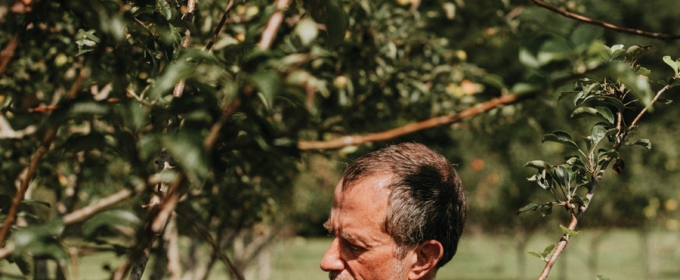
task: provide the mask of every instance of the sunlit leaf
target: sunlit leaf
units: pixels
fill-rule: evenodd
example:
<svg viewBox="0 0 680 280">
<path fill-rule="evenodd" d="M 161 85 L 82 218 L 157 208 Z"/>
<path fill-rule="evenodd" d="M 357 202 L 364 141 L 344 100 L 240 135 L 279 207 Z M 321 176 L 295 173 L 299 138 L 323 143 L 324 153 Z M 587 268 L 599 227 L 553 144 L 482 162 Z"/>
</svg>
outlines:
<svg viewBox="0 0 680 280">
<path fill-rule="evenodd" d="M 664 56 L 663 59 L 664 62 L 672 68 L 675 74 L 675 76 L 677 76 L 679 71 L 678 67 L 678 63 L 675 61 L 669 56 Z"/>
<path fill-rule="evenodd" d="M 301 43 L 306 46 L 310 44 L 314 40 L 318 37 L 318 29 L 315 22 L 310 18 L 306 18 L 299 21 L 296 26 L 294 31 L 300 39 Z"/>
</svg>

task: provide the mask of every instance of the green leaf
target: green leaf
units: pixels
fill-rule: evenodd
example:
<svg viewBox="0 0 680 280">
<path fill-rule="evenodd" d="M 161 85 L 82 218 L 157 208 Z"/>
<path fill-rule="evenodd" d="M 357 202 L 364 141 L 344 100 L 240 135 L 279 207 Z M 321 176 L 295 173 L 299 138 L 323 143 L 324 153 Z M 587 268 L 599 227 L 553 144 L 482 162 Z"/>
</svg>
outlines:
<svg viewBox="0 0 680 280">
<path fill-rule="evenodd" d="M 152 99 L 158 99 L 162 97 L 173 89 L 180 80 L 186 79 L 190 77 L 194 72 L 196 67 L 195 63 L 191 63 L 184 61 L 178 61 L 178 62 L 170 64 L 165 70 L 163 74 L 158 78 L 155 81 L 153 86 L 149 92 L 149 97 Z"/>
<path fill-rule="evenodd" d="M 678 63 L 675 61 L 669 56 L 664 56 L 663 59 L 664 62 L 672 68 L 675 74 L 675 76 L 677 76 L 679 71 L 678 67 Z"/>
<path fill-rule="evenodd" d="M 171 135 L 166 135 L 161 138 L 161 142 L 173 158 L 186 173 L 190 181 L 195 182 L 201 182 L 207 175 L 209 170 L 208 165 L 208 157 L 203 147 L 201 135 L 188 134 L 182 133 L 183 134 Z"/>
<path fill-rule="evenodd" d="M 534 161 L 530 161 L 525 164 L 524 167 L 530 167 L 535 168 L 541 170 L 551 168 L 551 166 L 547 163 L 541 160 L 532 160 Z"/>
<path fill-rule="evenodd" d="M 28 205 L 35 204 L 45 206 L 49 208 L 51 208 L 51 204 L 47 202 L 35 200 L 23 200 L 22 199 L 21 204 Z"/>
<path fill-rule="evenodd" d="M 583 232 L 579 231 L 573 231 L 567 228 L 562 225 L 559 225 L 560 229 L 568 236 L 574 236 L 579 235 Z"/>
<path fill-rule="evenodd" d="M 85 222 L 82 228 L 83 235 L 88 238 L 93 238 L 99 229 L 104 227 L 106 228 L 113 229 L 118 226 L 135 227 L 141 226 L 141 221 L 133 212 L 124 210 L 110 210 L 103 212 L 99 213 Z"/>
<path fill-rule="evenodd" d="M 14 230 L 11 237 L 16 246 L 16 250 L 13 253 L 14 256 L 18 256 L 29 253 L 35 256 L 50 257 L 60 260 L 69 258 L 67 252 L 62 248 L 57 239 L 62 233 L 65 227 L 63 221 L 59 219 L 54 219 L 49 222 L 42 225 L 25 227 Z"/>
<path fill-rule="evenodd" d="M 599 116 L 603 118 L 609 122 L 610 124 L 614 124 L 615 121 L 614 116 L 610 109 L 605 107 L 597 107 L 595 108 L 597 111 Z"/>
<path fill-rule="evenodd" d="M 269 105 L 272 105 L 274 97 L 280 88 L 281 84 L 281 79 L 278 73 L 274 71 L 266 70 L 264 71 L 260 71 L 255 73 L 250 77 L 250 81 L 256 86 L 266 99 Z"/>
<path fill-rule="evenodd" d="M 556 246 L 555 244 L 551 244 L 547 246 L 546 246 L 542 254 L 540 254 L 544 257 L 547 257 L 553 250 Z"/>
<path fill-rule="evenodd" d="M 561 165 L 554 169 L 555 171 L 556 178 L 558 182 L 561 186 L 567 187 L 570 186 L 571 182 L 571 178 L 569 170 L 565 166 Z"/>
<path fill-rule="evenodd" d="M 542 204 L 533 203 L 529 203 L 529 204 L 523 207 L 518 210 L 517 214 L 519 214 L 523 212 L 530 211 L 530 210 L 535 211 L 539 209 L 542 205 Z"/>
<path fill-rule="evenodd" d="M 625 107 L 623 103 L 620 99 L 613 96 L 597 95 L 592 95 L 583 99 L 583 103 L 588 102 L 591 104 L 595 103 L 594 104 L 595 106 L 600 105 L 610 105 L 615 107 L 619 112 L 623 112 L 625 109 Z"/>
<path fill-rule="evenodd" d="M 651 72 L 652 71 L 644 67 L 639 67 L 635 72 L 635 74 L 639 75 L 648 76 Z"/>
<path fill-rule="evenodd" d="M 623 63 L 613 63 L 609 68 L 608 72 L 617 78 L 629 89 L 638 97 L 645 106 L 650 104 L 653 97 L 653 93 L 647 79 L 634 73 L 627 64 Z"/>
<path fill-rule="evenodd" d="M 528 254 L 536 257 L 542 260 L 543 260 L 543 259 L 542 255 L 536 252 L 527 252 Z"/>
<path fill-rule="evenodd" d="M 308 1 L 309 9 L 313 19 L 318 22 L 326 25 L 326 30 L 328 37 L 329 46 L 334 47 L 344 39 L 346 31 L 349 26 L 349 20 L 348 16 L 338 1 L 334 0 L 326 0 L 320 1 Z"/>
<path fill-rule="evenodd" d="M 633 145 L 637 145 L 642 146 L 650 150 L 652 149 L 652 145 L 649 139 L 640 139 L 633 143 Z"/>
<path fill-rule="evenodd" d="M 524 65 L 531 68 L 539 68 L 540 64 L 536 57 L 533 56 L 527 49 L 523 48 L 520 50 L 519 57 L 519 61 Z"/>
<path fill-rule="evenodd" d="M 590 107 L 578 107 L 580 108 L 576 108 L 572 113 L 570 117 L 572 118 L 576 118 L 585 117 L 586 115 L 590 115 L 597 116 L 598 111 L 594 108 Z"/>
<path fill-rule="evenodd" d="M 505 89 L 508 87 L 507 86 L 504 82 L 502 77 L 497 75 L 491 74 L 487 74 L 483 76 L 482 75 L 481 82 L 490 85 L 498 89 Z"/>
<path fill-rule="evenodd" d="M 591 138 L 593 142 L 594 146 L 596 146 L 606 135 L 607 129 L 605 125 L 607 124 L 599 123 L 593 126 L 591 130 Z"/>
<path fill-rule="evenodd" d="M 604 149 L 599 149 L 598 152 L 598 158 L 609 157 L 615 158 L 619 158 L 620 156 L 617 150 L 613 149 L 608 150 Z"/>
<path fill-rule="evenodd" d="M 598 39 L 602 36 L 602 28 L 596 28 L 586 25 L 578 25 L 575 30 L 571 34 L 570 39 L 573 44 L 578 48 L 584 48 L 588 46 L 592 42 Z"/>
<path fill-rule="evenodd" d="M 597 275 L 597 280 L 610 280 L 610 278 L 605 277 L 602 275 Z"/>
<path fill-rule="evenodd" d="M 571 136 L 571 135 L 566 132 L 562 131 L 556 131 L 551 134 L 548 134 L 544 135 L 542 142 L 554 142 L 558 143 L 574 148 L 578 150 L 579 149 L 578 145 L 574 142 L 572 137 Z"/>
<path fill-rule="evenodd" d="M 561 92 L 558 98 L 558 101 L 569 97 L 574 96 L 580 93 L 580 91 L 564 91 L 566 92 Z"/>
</svg>

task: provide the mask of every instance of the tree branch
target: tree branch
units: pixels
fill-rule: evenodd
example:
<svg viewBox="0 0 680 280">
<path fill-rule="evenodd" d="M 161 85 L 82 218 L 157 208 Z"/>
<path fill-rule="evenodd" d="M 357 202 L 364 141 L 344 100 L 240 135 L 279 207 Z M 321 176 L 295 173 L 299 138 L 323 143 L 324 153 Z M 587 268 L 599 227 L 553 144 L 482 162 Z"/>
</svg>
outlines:
<svg viewBox="0 0 680 280">
<path fill-rule="evenodd" d="M 5 47 L 0 53 L 0 75 L 2 75 L 3 74 L 17 47 L 19 43 L 20 35 L 23 31 L 22 29 L 21 31 L 14 34 Z"/>
<path fill-rule="evenodd" d="M 259 50 L 266 50 L 270 48 L 281 24 L 284 16 L 283 11 L 290 5 L 290 0 L 276 0 L 276 11 L 272 15 L 269 20 L 262 34 L 261 40 L 258 44 Z"/>
<path fill-rule="evenodd" d="M 301 150 L 319 150 L 336 149 L 348 146 L 357 145 L 373 142 L 389 140 L 400 136 L 435 127 L 449 124 L 467 118 L 472 117 L 498 107 L 515 103 L 525 99 L 531 98 L 547 89 L 560 85 L 566 82 L 603 69 L 605 65 L 601 65 L 591 69 L 565 77 L 560 78 L 541 88 L 520 94 L 510 94 L 501 96 L 476 105 L 454 114 L 435 117 L 422 121 L 408 124 L 403 126 L 380 132 L 361 135 L 354 135 L 346 136 L 326 141 L 298 141 L 297 147 Z"/>
<path fill-rule="evenodd" d="M 40 160 L 47 151 L 52 143 L 57 133 L 58 127 L 50 127 L 46 131 L 41 144 L 33 158 L 23 181 L 22 182 L 13 199 L 12 204 L 0 230 L 0 246 L 3 246 L 10 228 L 14 224 L 18 210 L 18 208 L 25 195 L 32 178 L 36 173 Z"/>
<path fill-rule="evenodd" d="M 233 6 L 234 2 L 234 0 L 230 0 L 227 5 L 220 21 L 218 25 L 214 31 L 210 40 L 206 46 L 204 50 L 209 51 L 215 42 L 217 36 L 220 32 L 228 17 L 229 12 Z"/>
<path fill-rule="evenodd" d="M 219 136 L 219 134 L 223 126 L 228 122 L 231 117 L 236 111 L 240 105 L 241 99 L 240 95 L 248 96 L 255 89 L 249 85 L 245 85 L 242 90 L 242 93 L 237 95 L 232 101 L 223 108 L 222 114 L 218 120 L 211 128 L 209 133 L 204 140 L 204 146 L 207 151 L 211 151 Z"/>
<path fill-rule="evenodd" d="M 530 0 L 538 6 L 544 8 L 568 18 L 574 19 L 588 24 L 599 26 L 616 31 L 640 36 L 657 39 L 664 40 L 675 40 L 680 39 L 680 35 L 675 35 L 660 33 L 652 32 L 636 29 L 621 27 L 610 23 L 592 19 L 581 15 L 569 12 L 547 3 L 541 0 Z"/>
</svg>

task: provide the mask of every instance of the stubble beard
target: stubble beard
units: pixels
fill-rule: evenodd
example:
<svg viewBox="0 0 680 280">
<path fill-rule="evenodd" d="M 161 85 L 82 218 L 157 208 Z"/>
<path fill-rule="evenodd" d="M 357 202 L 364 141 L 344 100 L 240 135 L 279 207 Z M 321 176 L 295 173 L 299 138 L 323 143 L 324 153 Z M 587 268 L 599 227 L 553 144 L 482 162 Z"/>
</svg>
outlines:
<svg viewBox="0 0 680 280">
<path fill-rule="evenodd" d="M 400 260 L 394 263 L 392 270 L 391 276 L 383 277 L 383 279 L 406 279 L 406 276 L 404 272 L 404 262 Z M 356 280 L 347 270 L 343 270 L 339 272 L 337 271 L 329 272 L 329 280 Z"/>
</svg>

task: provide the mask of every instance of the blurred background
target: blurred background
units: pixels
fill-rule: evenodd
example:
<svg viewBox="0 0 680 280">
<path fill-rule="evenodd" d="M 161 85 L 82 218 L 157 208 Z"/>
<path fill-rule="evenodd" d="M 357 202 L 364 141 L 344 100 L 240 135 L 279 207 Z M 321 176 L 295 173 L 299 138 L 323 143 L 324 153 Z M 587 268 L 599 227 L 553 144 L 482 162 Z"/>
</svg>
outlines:
<svg viewBox="0 0 680 280">
<path fill-rule="evenodd" d="M 9 240 L 18 250 L 0 260 L 0 279 L 107 279 L 129 258 L 145 220 L 149 191 L 140 192 L 86 220 L 71 224 L 52 223 L 100 199 L 148 180 L 163 147 L 190 183 L 167 229 L 153 248 L 144 279 L 238 279 L 216 252 L 223 252 L 246 279 L 325 279 L 318 265 L 331 240 L 322 226 L 329 216 L 333 190 L 345 166 L 363 154 L 397 142 L 422 142 L 454 162 L 465 186 L 470 210 L 466 230 L 456 257 L 438 273 L 438 279 L 529 279 L 538 276 L 545 262 L 526 253 L 539 252 L 562 236 L 559 226 L 570 223 L 567 212 L 557 207 L 545 218 L 539 212 L 516 213 L 530 202 L 545 203 L 553 198 L 528 178 L 534 173 L 523 165 L 538 158 L 557 165 L 574 152 L 556 143 L 542 142 L 543 135 L 558 130 L 568 131 L 580 145 L 591 130 L 585 121 L 569 119 L 575 105 L 569 99 L 558 100 L 560 92 L 574 90 L 574 80 L 559 84 L 551 83 L 587 65 L 587 59 L 600 45 L 652 46 L 637 62 L 648 69 L 653 92 L 663 87 L 655 82 L 674 75 L 661 57 L 680 57 L 679 43 L 626 34 L 572 20 L 527 1 L 503 0 L 379 0 L 317 0 L 277 1 L 286 7 L 276 9 L 274 1 L 179 0 L 89 1 L 0 0 L 0 44 L 4 49 L 0 65 L 0 219 L 4 221 L 18 187 L 49 126 L 61 127 L 40 164 L 19 211 L 16 231 Z M 637 134 L 652 141 L 652 150 L 632 146 L 620 150 L 626 165 L 619 174 L 608 171 L 577 229 L 584 233 L 574 237 L 553 270 L 551 279 L 680 279 L 680 183 L 678 142 L 680 114 L 675 104 L 663 105 L 641 118 Z M 668 34 L 677 32 L 676 0 L 619 1 L 551 0 L 553 7 L 624 27 Z M 344 136 L 375 133 L 438 116 L 453 114 L 489 100 L 546 84 L 550 85 L 529 98 L 454 122 L 380 141 L 325 148 L 306 148 L 300 143 L 325 142 Z M 226 106 L 237 108 L 222 128 L 213 148 L 203 148 L 204 141 Z M 270 44 L 262 47 L 269 18 L 280 12 L 283 18 Z M 225 9 L 229 9 L 221 32 L 212 37 Z M 178 82 L 185 83 L 184 95 L 171 94 Z M 677 96 L 673 88 L 664 96 L 669 104 Z M 207 43 L 213 43 L 210 52 L 201 52 Z M 542 54 L 550 58 L 532 64 Z M 169 247 L 178 250 L 173 260 Z"/>
</svg>

